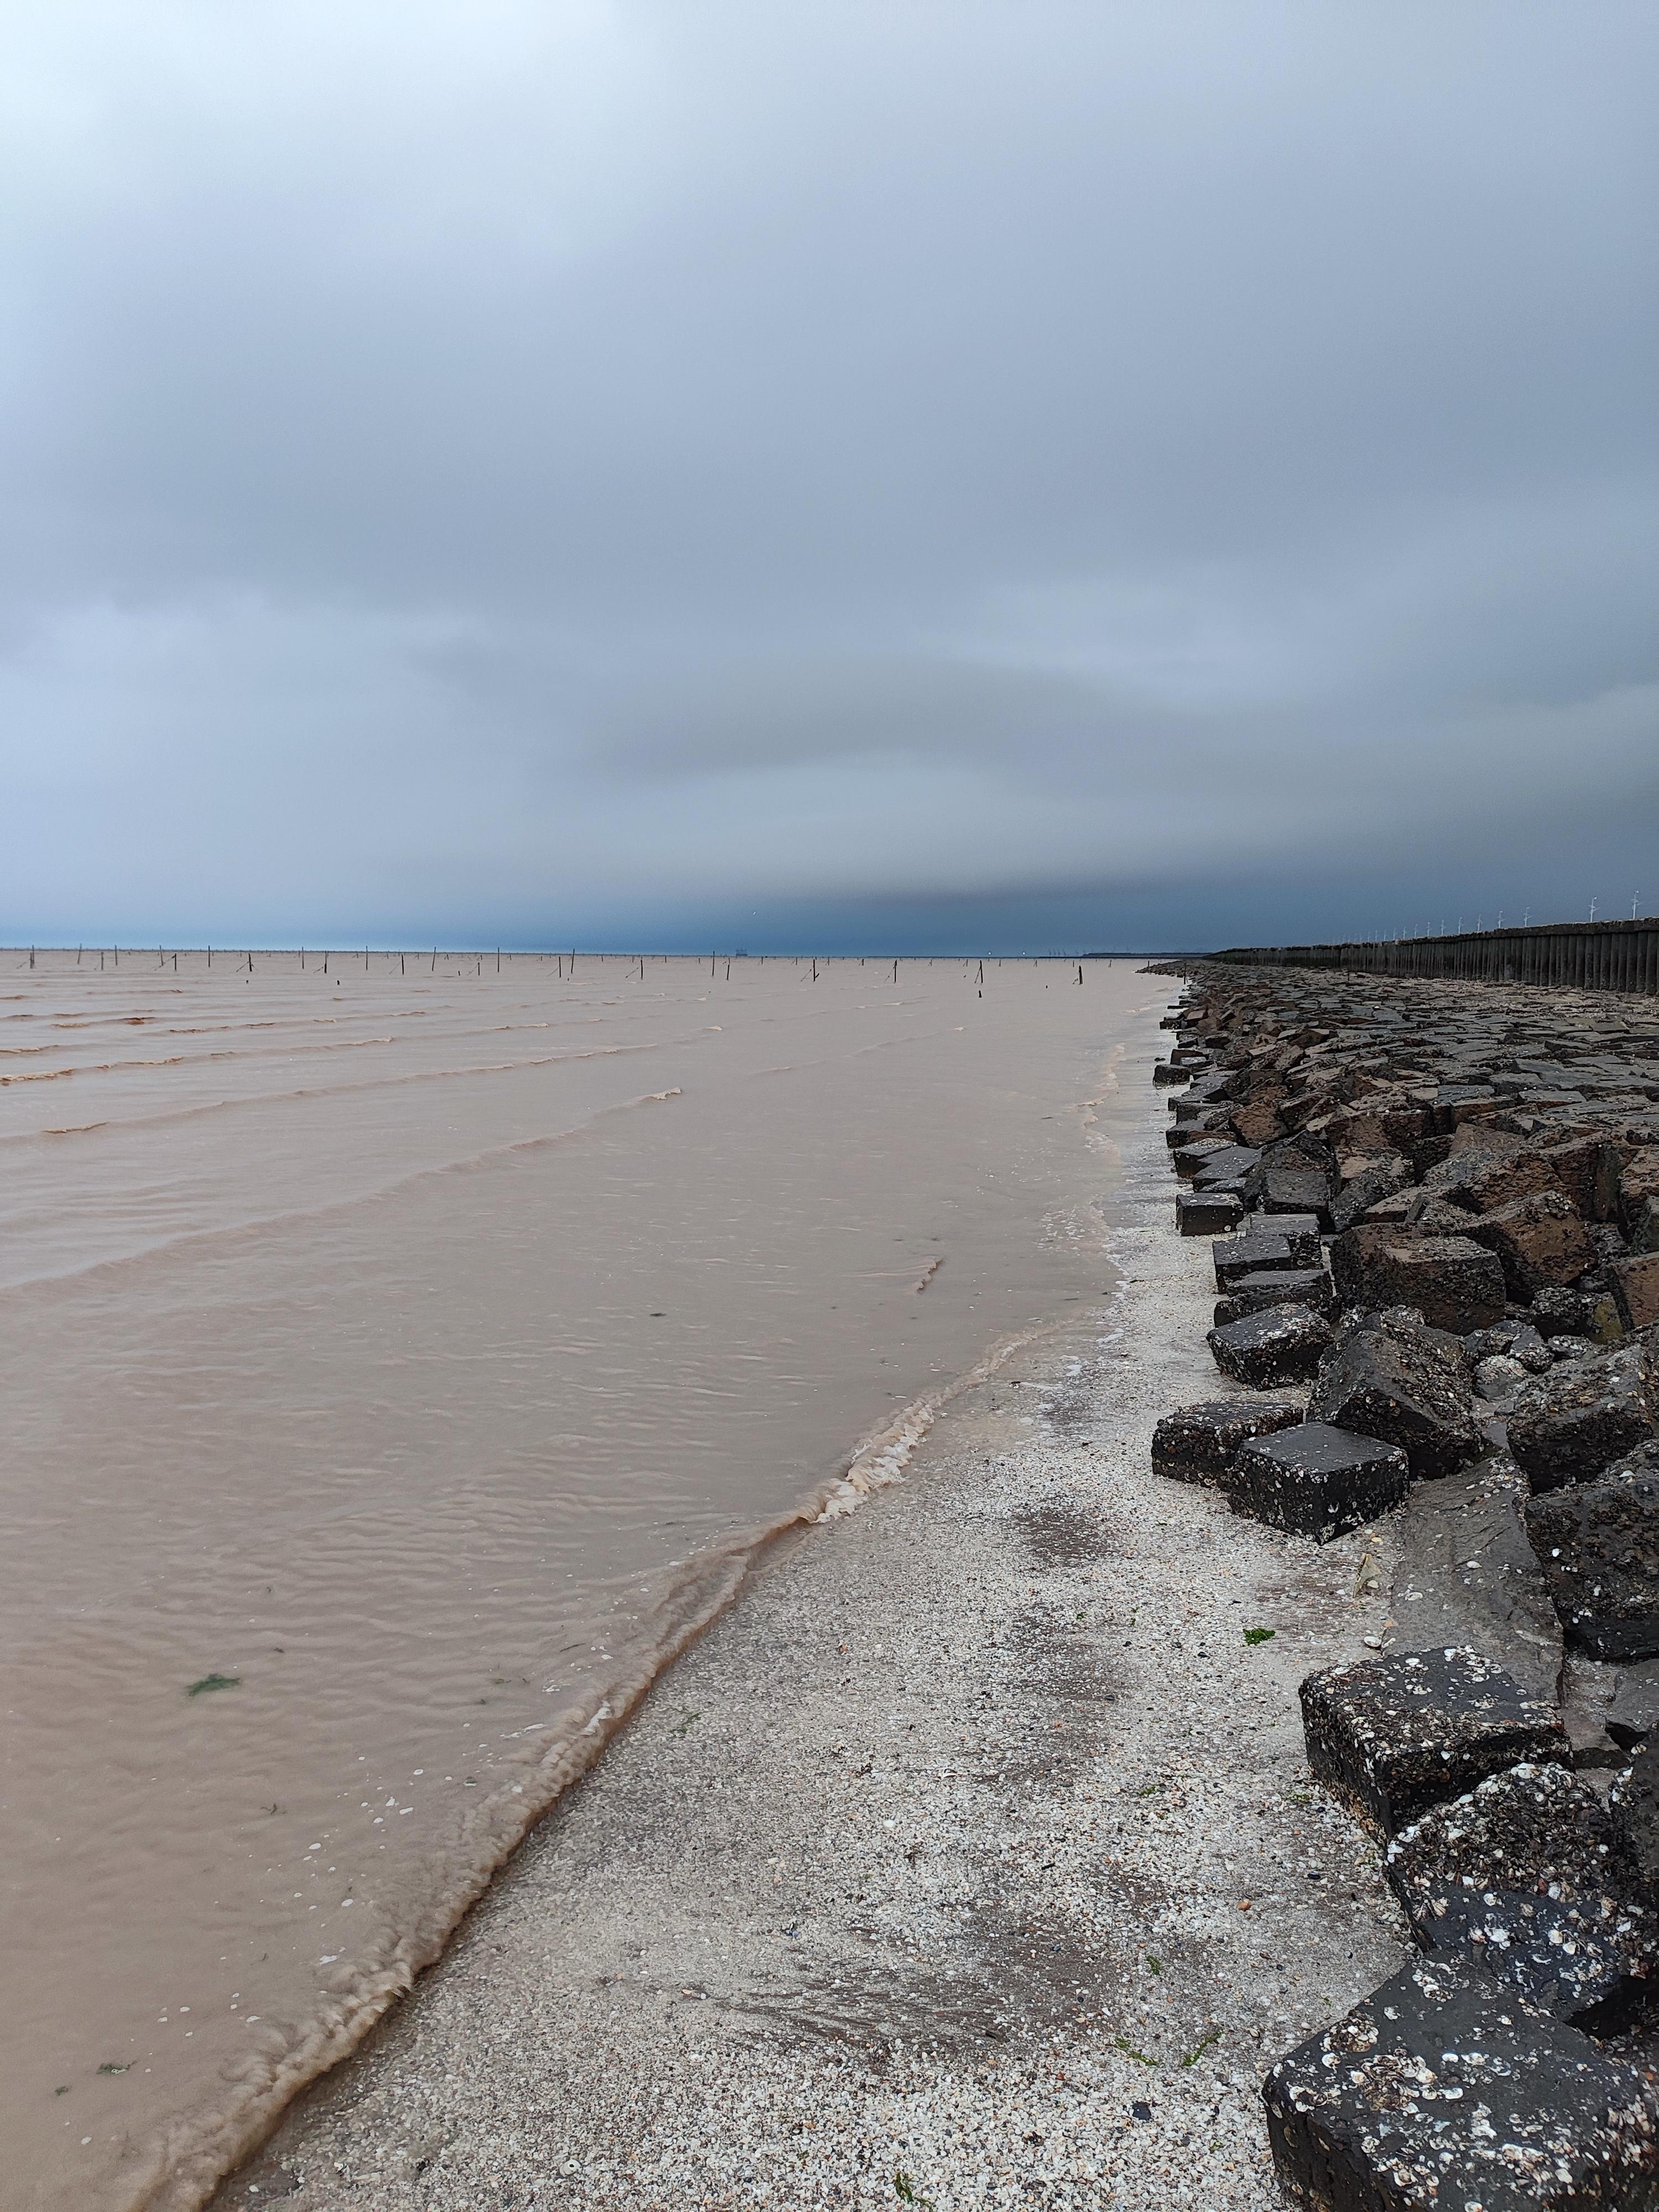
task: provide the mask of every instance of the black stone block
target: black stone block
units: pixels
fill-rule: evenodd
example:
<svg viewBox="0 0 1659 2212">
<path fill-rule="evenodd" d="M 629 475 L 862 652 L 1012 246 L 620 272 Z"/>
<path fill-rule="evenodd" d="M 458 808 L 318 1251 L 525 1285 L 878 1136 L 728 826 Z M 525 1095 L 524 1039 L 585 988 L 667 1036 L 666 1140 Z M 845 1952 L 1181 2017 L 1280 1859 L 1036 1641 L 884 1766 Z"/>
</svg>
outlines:
<svg viewBox="0 0 1659 2212">
<path fill-rule="evenodd" d="M 1323 1264 L 1323 1248 L 1317 1214 L 1312 1212 L 1256 1214 L 1248 1225 L 1249 1232 L 1287 1239 L 1291 1246 L 1295 1265 L 1307 1267 Z"/>
<path fill-rule="evenodd" d="M 1255 1148 L 1229 1144 L 1207 1154 L 1196 1168 L 1195 1175 L 1201 1187 L 1207 1187 L 1218 1181 L 1231 1182 L 1241 1182 L 1250 1176 L 1259 1165 L 1261 1155 Z"/>
<path fill-rule="evenodd" d="M 1176 1201 L 1176 1230 L 1182 1236 L 1216 1235 L 1236 1228 L 1244 1215 L 1244 1202 L 1237 1193 L 1193 1192 L 1179 1193 Z"/>
<path fill-rule="evenodd" d="M 1331 1263 L 1339 1296 L 1345 1304 L 1370 1310 L 1413 1305 L 1431 1324 L 1462 1335 L 1504 1319 L 1507 1296 L 1501 1266 L 1497 1257 L 1461 1235 L 1430 1236 L 1413 1228 L 1380 1222 L 1362 1223 L 1338 1237 L 1331 1249 Z"/>
<path fill-rule="evenodd" d="M 1590 1480 L 1656 1435 L 1659 1384 L 1653 1345 L 1644 1339 L 1583 1359 L 1559 1364 L 1523 1386 L 1509 1416 L 1508 1445 L 1535 1493 Z"/>
<path fill-rule="evenodd" d="M 1562 1334 L 1585 1338 L 1604 1345 L 1614 1344 L 1622 1334 L 1622 1325 L 1612 1297 L 1606 1292 L 1592 1293 L 1570 1288 L 1546 1287 L 1534 1293 L 1530 1308 L 1530 1316 L 1540 1334 L 1547 1340 Z"/>
<path fill-rule="evenodd" d="M 1215 1134 L 1221 1142 L 1231 1141 L 1224 1133 L 1227 1108 L 1193 1104 L 1188 1113 L 1179 1109 L 1188 1103 L 1184 1101 L 1179 1103 L 1173 1121 L 1165 1133 L 1166 1146 L 1173 1151 L 1191 1142 L 1199 1135 Z"/>
<path fill-rule="evenodd" d="M 1489 1447 L 1478 1420 L 1459 1340 L 1425 1327 L 1413 1308 L 1368 1315 L 1343 1329 L 1320 1364 L 1310 1407 L 1313 1418 L 1400 1446 L 1407 1454 L 1414 1477 L 1420 1480 L 1442 1480 L 1482 1456 Z"/>
<path fill-rule="evenodd" d="M 1460 1960 L 1425 1957 L 1393 1978 L 1331 2028 L 1301 2045 L 1271 2070 L 1262 2088 L 1278 2179 L 1302 2212 L 1651 2212 L 1659 2203 L 1659 2117 L 1648 2077 Z"/>
<path fill-rule="evenodd" d="M 1389 1655 L 1309 1676 L 1300 1688 L 1307 1753 L 1312 1771 L 1367 1827 L 1386 1838 L 1439 1802 L 1467 1793 L 1487 1776 L 1523 1761 L 1559 1763 L 1570 1756 L 1566 1735 L 1553 1707 L 1526 1697 L 1512 1676 L 1467 1646 Z"/>
<path fill-rule="evenodd" d="M 1239 1449 L 1250 1440 L 1301 1423 L 1301 1407 L 1279 1401 L 1237 1396 L 1187 1407 L 1162 1419 L 1155 1428 L 1151 1445 L 1153 1472 L 1166 1477 L 1212 1486 L 1219 1485 Z"/>
<path fill-rule="evenodd" d="M 1328 1316 L 1334 1308 L 1334 1292 L 1329 1278 L 1322 1268 L 1310 1269 L 1269 1270 L 1247 1274 L 1233 1281 L 1216 1311 L 1215 1326 L 1278 1305 L 1295 1303 Z M 1223 1313 L 1221 1304 L 1231 1310 Z"/>
<path fill-rule="evenodd" d="M 1224 1130 L 1231 1111 L 1224 1103 L 1214 1101 L 1200 1093 L 1189 1093 L 1169 1102 L 1174 1126 L 1177 1129 L 1193 1130 L 1211 1126 Z"/>
<path fill-rule="evenodd" d="M 1328 1322 L 1303 1305 L 1276 1306 L 1209 1331 L 1207 1341 L 1218 1369 L 1234 1379 L 1255 1388 L 1271 1388 L 1309 1379 L 1333 1335 Z"/>
<path fill-rule="evenodd" d="M 1650 2011 L 1655 1988 L 1655 1918 L 1631 1893 L 1633 1887 L 1607 1809 L 1595 1794 L 1561 1765 L 1522 1763 L 1486 1779 L 1472 1792 L 1435 1808 L 1397 1833 L 1387 1852 L 1387 1876 L 1425 1949 L 1461 1955 L 1551 2014 L 1601 2035 L 1625 2032 Z"/>
<path fill-rule="evenodd" d="M 1188 1180 L 1198 1174 L 1211 1158 L 1219 1153 L 1237 1151 L 1224 1136 L 1201 1133 L 1170 1152 L 1171 1164 L 1177 1176 Z"/>
<path fill-rule="evenodd" d="M 1330 1178 L 1322 1171 L 1301 1163 L 1292 1164 L 1269 1161 L 1262 1169 L 1260 1178 L 1261 1202 L 1267 1214 L 1310 1212 L 1314 1215 L 1323 1231 L 1333 1228 Z"/>
<path fill-rule="evenodd" d="M 1245 1443 L 1234 1461 L 1223 1485 L 1234 1511 L 1322 1543 L 1376 1519 L 1398 1504 L 1410 1489 L 1411 1474 L 1405 1453 L 1317 1421 Z"/>
<path fill-rule="evenodd" d="M 1218 1291 L 1225 1296 L 1238 1279 L 1255 1273 L 1299 1270 L 1312 1263 L 1295 1257 L 1291 1239 L 1250 1229 L 1243 1235 L 1216 1242 L 1212 1248 Z"/>
<path fill-rule="evenodd" d="M 1601 1659 L 1632 1661 L 1659 1656 L 1659 1470 L 1615 1468 L 1589 1482 L 1534 1497 L 1523 1507 L 1524 1523 L 1564 1631 L 1573 1643 Z"/>
</svg>

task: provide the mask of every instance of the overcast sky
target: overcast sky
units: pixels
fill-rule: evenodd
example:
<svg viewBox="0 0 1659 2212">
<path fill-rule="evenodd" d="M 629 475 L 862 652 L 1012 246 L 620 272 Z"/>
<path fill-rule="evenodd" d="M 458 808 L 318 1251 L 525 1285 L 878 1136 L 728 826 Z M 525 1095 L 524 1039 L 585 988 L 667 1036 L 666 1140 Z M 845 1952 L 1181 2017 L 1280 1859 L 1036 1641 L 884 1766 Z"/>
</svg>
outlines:
<svg viewBox="0 0 1659 2212">
<path fill-rule="evenodd" d="M 56 0 L 0 8 L 0 937 L 84 939 L 1143 949 L 1566 917 L 1659 907 L 1659 347 L 1656 343 L 1659 9 L 1556 0 Z"/>
</svg>

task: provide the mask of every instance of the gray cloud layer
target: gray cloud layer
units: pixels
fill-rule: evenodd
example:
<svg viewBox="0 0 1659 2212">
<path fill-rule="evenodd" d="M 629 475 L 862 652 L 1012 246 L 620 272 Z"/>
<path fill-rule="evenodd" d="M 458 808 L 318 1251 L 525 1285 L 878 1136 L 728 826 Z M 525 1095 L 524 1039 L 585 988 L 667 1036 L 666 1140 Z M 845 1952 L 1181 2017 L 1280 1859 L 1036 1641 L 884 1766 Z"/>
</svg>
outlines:
<svg viewBox="0 0 1659 2212">
<path fill-rule="evenodd" d="M 752 5 L 496 0 L 59 5 L 0 26 L 0 183 L 7 213 L 0 567 L 0 933 L 12 937 L 329 935 L 1135 944 L 1436 925 L 1449 908 L 1659 907 L 1654 226 L 1658 19 L 1643 5 L 1383 0 L 1347 5 Z"/>
</svg>

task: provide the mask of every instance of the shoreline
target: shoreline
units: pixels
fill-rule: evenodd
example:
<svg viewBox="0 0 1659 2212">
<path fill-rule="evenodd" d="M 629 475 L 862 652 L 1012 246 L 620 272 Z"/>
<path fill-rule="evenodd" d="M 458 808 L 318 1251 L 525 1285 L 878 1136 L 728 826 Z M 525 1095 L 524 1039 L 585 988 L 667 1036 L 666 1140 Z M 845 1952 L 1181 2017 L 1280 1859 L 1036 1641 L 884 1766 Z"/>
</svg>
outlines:
<svg viewBox="0 0 1659 2212">
<path fill-rule="evenodd" d="M 1295 1685 L 1310 1668 L 1359 1655 L 1386 1618 L 1392 1530 L 1316 1548 L 1233 1517 L 1212 1494 L 1159 1481 L 1146 1461 L 1151 1426 L 1171 1406 L 1215 1390 L 1200 1317 L 1212 1292 L 1207 1248 L 1171 1237 L 1162 1103 L 1126 1051 L 1116 1119 L 1132 1128 L 1105 1251 L 1122 1279 L 1087 1320 L 1018 1353 L 944 1409 L 899 1482 L 847 1518 L 781 1540 L 723 1615 L 647 1693 L 600 1764 L 527 1837 L 437 1963 L 350 2058 L 299 2097 L 264 2150 L 213 2197 L 216 2209 L 287 2202 L 299 2212 L 372 2200 L 391 2211 L 527 2205 L 891 2204 L 904 2185 L 935 2205 L 1088 2201 L 1110 2179 L 1126 2207 L 1203 2201 L 1251 2212 L 1277 2203 L 1257 2090 L 1265 2063 L 1347 2008 L 1405 1957 L 1404 1924 L 1358 1831 L 1307 1790 Z M 1261 1759 L 1241 1773 L 1236 1744 L 1253 1734 Z"/>
</svg>

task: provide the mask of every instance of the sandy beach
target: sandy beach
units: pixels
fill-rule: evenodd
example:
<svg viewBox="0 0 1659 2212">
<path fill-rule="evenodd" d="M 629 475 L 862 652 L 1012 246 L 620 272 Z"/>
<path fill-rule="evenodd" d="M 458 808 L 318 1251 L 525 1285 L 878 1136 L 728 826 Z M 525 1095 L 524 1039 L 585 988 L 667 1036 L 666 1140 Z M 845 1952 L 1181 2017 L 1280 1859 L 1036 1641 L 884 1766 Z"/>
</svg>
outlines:
<svg viewBox="0 0 1659 2212">
<path fill-rule="evenodd" d="M 351 2060 L 302 2097 L 266 2150 L 219 2194 L 215 2212 L 282 2202 L 299 2211 L 477 2212 L 477 2208 L 1084 2204 L 1258 2211 L 1277 2203 L 1258 2095 L 1268 2062 L 1346 2009 L 1404 1959 L 1406 1934 L 1370 1846 L 1307 1781 L 1295 1686 L 1309 1669 L 1363 1653 L 1389 1623 L 1404 1520 L 1318 1548 L 1231 1516 L 1215 1495 L 1153 1478 L 1146 1443 L 1162 1413 L 1217 1389 L 1202 1332 L 1214 1291 L 1207 1243 L 1176 1239 L 1150 1038 L 1122 1054 L 1116 1132 L 1125 1158 L 1092 1310 L 955 1404 L 894 1486 L 851 1516 L 776 1547 L 732 1608 L 660 1681 L 600 1764 L 529 1838 L 442 1959 Z"/>
<path fill-rule="evenodd" d="M 1169 987 L 1129 963 L 626 960 L 218 953 L 88 958 L 15 952 L 0 1013 L 0 1335 L 9 1425 L 0 1510 L 5 1522 L 1 1928 L 14 2003 L 0 2032 L 12 2212 L 192 2212 L 307 2082 L 343 2057 L 427 1965 L 522 1836 L 599 1754 L 660 1668 L 721 1610 L 775 1534 L 854 1504 L 899 1474 L 941 1407 L 1008 1353 L 1097 1304 L 1117 1047 L 1148 1049 Z"/>
</svg>

